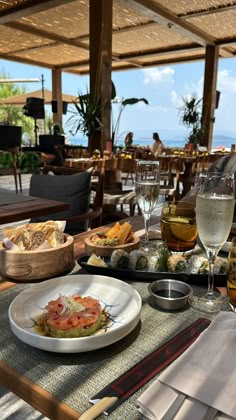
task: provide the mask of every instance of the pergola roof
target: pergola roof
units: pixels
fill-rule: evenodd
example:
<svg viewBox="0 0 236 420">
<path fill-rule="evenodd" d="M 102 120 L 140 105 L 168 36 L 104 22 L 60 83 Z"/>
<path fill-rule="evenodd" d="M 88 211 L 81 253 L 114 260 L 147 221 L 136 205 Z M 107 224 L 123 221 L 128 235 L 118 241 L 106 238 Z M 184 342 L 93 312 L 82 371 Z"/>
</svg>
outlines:
<svg viewBox="0 0 236 420">
<path fill-rule="evenodd" d="M 234 57 L 236 53 L 236 1 L 218 0 L 113 0 L 112 70 L 122 70 L 198 60 L 205 58 L 205 46 L 220 46 L 219 57 Z M 69 72 L 77 74 L 89 74 L 89 0 L 0 0 L 0 58 Z"/>
</svg>

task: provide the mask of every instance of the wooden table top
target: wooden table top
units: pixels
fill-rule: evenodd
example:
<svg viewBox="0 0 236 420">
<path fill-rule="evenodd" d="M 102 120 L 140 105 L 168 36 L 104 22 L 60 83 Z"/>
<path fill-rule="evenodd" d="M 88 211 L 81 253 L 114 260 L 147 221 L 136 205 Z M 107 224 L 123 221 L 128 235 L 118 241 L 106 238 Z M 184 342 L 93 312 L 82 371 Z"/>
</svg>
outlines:
<svg viewBox="0 0 236 420">
<path fill-rule="evenodd" d="M 20 195 L 13 193 L 11 195 L 16 197 L 16 202 L 14 203 L 11 199 L 9 204 L 4 204 L 0 205 L 0 224 L 10 223 L 34 217 L 36 217 L 59 212 L 69 209 L 70 205 L 68 203 L 52 200 L 42 198 L 30 197 L 29 195 L 27 200 L 25 196 L 22 196 L 22 201 L 20 201 Z"/>
</svg>

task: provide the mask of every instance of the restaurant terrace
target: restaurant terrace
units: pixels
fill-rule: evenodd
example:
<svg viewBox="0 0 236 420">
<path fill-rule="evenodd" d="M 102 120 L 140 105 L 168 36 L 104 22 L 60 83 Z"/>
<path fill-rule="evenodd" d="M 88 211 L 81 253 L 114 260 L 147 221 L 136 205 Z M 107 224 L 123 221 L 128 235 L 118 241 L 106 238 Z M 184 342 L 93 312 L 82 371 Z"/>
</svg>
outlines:
<svg viewBox="0 0 236 420">
<path fill-rule="evenodd" d="M 236 419 L 235 384 L 236 333 L 235 320 L 236 304 L 235 265 L 236 255 L 235 228 L 235 176 L 236 160 L 235 145 L 228 151 L 211 152 L 215 108 L 218 60 L 236 55 L 236 1 L 211 0 L 0 0 L 0 58 L 52 69 L 52 91 L 45 91 L 45 102 L 54 102 L 54 134 L 40 136 L 38 146 L 35 116 L 35 147 L 21 147 L 21 126 L 0 125 L 1 146 L 0 155 L 0 308 L 0 418 L 29 419 L 46 417 L 52 420 L 91 420 L 96 418 L 116 420 L 167 419 L 193 420 Z M 114 150 L 110 137 L 112 88 L 112 72 L 170 64 L 198 61 L 205 61 L 202 119 L 205 134 L 198 149 L 185 148 L 180 150 L 165 148 L 156 132 L 152 134 L 157 148 L 132 147 L 132 133 L 127 137 L 125 149 Z M 56 124 L 61 122 L 64 102 L 74 101 L 62 93 L 62 72 L 90 76 L 89 98 L 94 97 L 101 107 L 102 127 L 90 141 L 89 148 L 77 147 L 66 143 Z M 13 394 L 28 403 L 36 412 L 14 405 L 15 398 Z M 7 98 L 6 103 L 22 104 L 27 97 Z"/>
<path fill-rule="evenodd" d="M 217 0 L 112 0 L 52 0 L 46 1 L 30 0 L 0 1 L 0 58 L 48 68 L 52 70 L 52 84 L 53 100 L 58 101 L 57 113 L 53 115 L 55 123 L 62 120 L 62 109 L 61 72 L 68 72 L 79 75 L 90 74 L 90 91 L 100 98 L 102 104 L 109 103 L 111 96 L 111 72 L 116 71 L 200 60 L 205 60 L 202 123 L 207 130 L 203 145 L 211 149 L 216 97 L 217 67 L 219 58 L 235 57 L 236 51 L 236 35 L 235 31 L 236 13 L 236 5 L 235 1 Z M 103 151 L 110 136 L 110 110 L 108 105 L 103 115 L 104 129 L 99 140 Z"/>
</svg>

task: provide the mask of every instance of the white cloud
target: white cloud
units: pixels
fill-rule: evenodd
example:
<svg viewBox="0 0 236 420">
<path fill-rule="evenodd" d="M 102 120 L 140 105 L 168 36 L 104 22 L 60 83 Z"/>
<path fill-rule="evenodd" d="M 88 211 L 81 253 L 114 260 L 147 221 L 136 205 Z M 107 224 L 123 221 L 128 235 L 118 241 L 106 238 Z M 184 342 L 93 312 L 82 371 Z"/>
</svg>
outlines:
<svg viewBox="0 0 236 420">
<path fill-rule="evenodd" d="M 145 85 L 153 83 L 158 84 L 165 83 L 167 82 L 173 84 L 174 82 L 173 75 L 174 77 L 175 71 L 175 70 L 170 67 L 166 67 L 162 69 L 154 68 L 153 68 L 142 70 L 142 71 L 144 75 L 144 83 Z"/>
<path fill-rule="evenodd" d="M 231 94 L 236 92 L 236 77 L 232 77 L 230 74 L 232 73 L 230 71 L 225 69 L 226 70 L 219 71 L 218 74 L 218 81 L 217 85 L 218 89 L 224 91 L 224 93 L 228 93 Z"/>
<path fill-rule="evenodd" d="M 180 107 L 182 104 L 182 97 L 178 96 L 177 92 L 174 90 L 173 89 L 170 93 L 170 100 L 172 104 L 176 107 Z"/>
</svg>

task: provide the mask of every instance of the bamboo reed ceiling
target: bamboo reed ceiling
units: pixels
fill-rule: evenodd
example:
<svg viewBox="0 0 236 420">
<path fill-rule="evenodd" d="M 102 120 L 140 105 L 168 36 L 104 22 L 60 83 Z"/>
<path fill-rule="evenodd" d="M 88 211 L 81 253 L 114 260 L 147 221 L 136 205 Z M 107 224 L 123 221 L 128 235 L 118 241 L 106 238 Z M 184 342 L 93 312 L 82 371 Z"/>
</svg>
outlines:
<svg viewBox="0 0 236 420">
<path fill-rule="evenodd" d="M 113 70 L 141 68 L 171 63 L 177 63 L 205 59 L 205 46 L 219 45 L 220 57 L 234 57 L 236 53 L 236 1 L 216 0 L 113 0 L 113 13 L 112 66 Z M 89 74 L 89 0 L 14 0 L 0 0 L 0 58 L 54 69 L 59 68 L 65 71 L 77 74 Z"/>
</svg>

